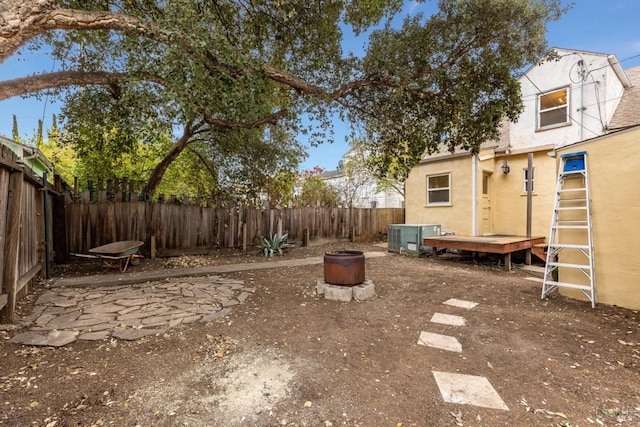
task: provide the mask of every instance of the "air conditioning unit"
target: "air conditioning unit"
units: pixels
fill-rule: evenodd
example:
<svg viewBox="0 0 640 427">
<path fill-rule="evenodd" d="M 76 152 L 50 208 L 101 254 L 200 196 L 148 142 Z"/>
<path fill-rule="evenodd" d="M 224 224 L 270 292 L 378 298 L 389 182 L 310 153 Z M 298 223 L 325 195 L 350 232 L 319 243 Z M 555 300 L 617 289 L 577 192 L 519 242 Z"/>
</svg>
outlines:
<svg viewBox="0 0 640 427">
<path fill-rule="evenodd" d="M 393 252 L 418 254 L 430 252 L 432 247 L 423 246 L 423 238 L 440 236 L 441 232 L 441 225 L 437 224 L 390 224 L 388 230 L 388 251 Z"/>
</svg>

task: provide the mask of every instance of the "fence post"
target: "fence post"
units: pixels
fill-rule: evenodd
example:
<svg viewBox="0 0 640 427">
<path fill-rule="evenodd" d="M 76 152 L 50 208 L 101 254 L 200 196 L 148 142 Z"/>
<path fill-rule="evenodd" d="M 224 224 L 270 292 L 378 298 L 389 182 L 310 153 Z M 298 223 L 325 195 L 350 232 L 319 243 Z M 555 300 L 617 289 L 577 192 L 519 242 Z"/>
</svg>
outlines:
<svg viewBox="0 0 640 427">
<path fill-rule="evenodd" d="M 20 228 L 22 205 L 24 172 L 21 170 L 11 172 L 9 178 L 9 191 L 7 211 L 5 250 L 5 260 L 3 280 L 7 293 L 7 303 L 3 311 L 2 316 L 3 320 L 11 323 L 15 323 L 15 313 L 17 294 L 18 270 L 20 239 Z"/>
<path fill-rule="evenodd" d="M 245 221 L 242 226 L 242 243 L 243 253 L 246 253 L 247 251 L 247 224 Z"/>
<path fill-rule="evenodd" d="M 306 227 L 303 231 L 302 243 L 302 247 L 307 247 L 309 244 L 309 229 L 307 228 Z"/>
</svg>

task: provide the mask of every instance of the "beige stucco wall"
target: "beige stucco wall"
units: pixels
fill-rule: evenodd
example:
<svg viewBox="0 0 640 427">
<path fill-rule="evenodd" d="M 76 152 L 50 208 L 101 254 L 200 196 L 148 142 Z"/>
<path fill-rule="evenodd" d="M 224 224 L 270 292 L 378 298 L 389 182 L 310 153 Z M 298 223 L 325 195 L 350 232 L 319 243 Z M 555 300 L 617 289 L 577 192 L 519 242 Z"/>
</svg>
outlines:
<svg viewBox="0 0 640 427">
<path fill-rule="evenodd" d="M 414 167 L 405 183 L 405 210 L 406 224 L 440 224 L 442 231 L 452 231 L 458 234 L 470 235 L 472 222 L 471 214 L 472 210 L 471 197 L 472 192 L 471 185 L 472 181 L 471 176 L 472 169 L 471 156 L 467 155 L 461 157 L 457 157 L 421 163 Z M 426 181 L 428 175 L 450 173 L 451 203 L 444 206 L 427 206 Z"/>
<path fill-rule="evenodd" d="M 528 166 L 528 153 L 498 157 L 495 162 L 496 166 L 496 173 L 494 173 L 494 187 L 495 225 L 494 234 L 527 235 L 527 195 L 524 185 L 524 172 Z M 556 159 L 548 156 L 546 150 L 533 153 L 534 181 L 534 190 L 532 197 L 531 236 L 541 236 L 548 237 L 553 206 L 556 182 Z M 500 169 L 503 159 L 506 159 L 512 171 L 506 176 Z"/>
<path fill-rule="evenodd" d="M 406 223 L 431 223 L 442 224 L 442 231 L 451 231 L 459 235 L 482 235 L 482 181 L 483 173 L 490 173 L 490 191 L 492 223 L 492 234 L 526 235 L 527 213 L 527 198 L 524 189 L 524 171 L 527 167 L 528 160 L 527 153 L 495 157 L 492 149 L 479 153 L 475 178 L 475 200 L 476 230 L 473 230 L 472 177 L 472 156 L 466 156 L 422 163 L 414 167 L 406 183 Z M 533 161 L 535 181 L 535 189 L 532 199 L 532 236 L 548 236 L 553 205 L 556 177 L 556 160 L 546 154 L 547 150 L 534 153 Z M 426 206 L 426 179 L 427 175 L 451 172 L 452 202 L 449 206 Z M 502 163 L 506 159 L 512 171 L 506 176 L 501 169 Z"/>
<path fill-rule="evenodd" d="M 634 309 L 640 309 L 640 266 L 637 247 L 640 237 L 640 189 L 637 176 L 640 165 L 640 158 L 638 150 L 640 142 L 640 128 L 559 150 L 559 155 L 586 150 L 590 181 L 590 191 L 592 203 L 592 219 L 593 239 L 596 270 L 598 302 Z M 559 280 L 563 282 L 576 283 L 584 282 L 582 273 L 572 270 L 566 269 L 559 272 Z M 586 299 L 581 293 L 567 288 L 560 288 L 562 293 L 577 298 Z"/>
</svg>

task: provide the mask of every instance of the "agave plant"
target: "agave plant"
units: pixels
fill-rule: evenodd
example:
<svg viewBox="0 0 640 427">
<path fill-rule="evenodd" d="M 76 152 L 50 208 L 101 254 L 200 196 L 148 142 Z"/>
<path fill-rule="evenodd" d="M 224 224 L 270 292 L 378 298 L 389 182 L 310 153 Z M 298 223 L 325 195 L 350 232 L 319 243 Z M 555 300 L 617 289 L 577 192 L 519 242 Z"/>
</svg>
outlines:
<svg viewBox="0 0 640 427">
<path fill-rule="evenodd" d="M 288 233 L 281 236 L 277 234 L 270 235 L 268 238 L 262 236 L 261 239 L 262 252 L 264 256 L 282 255 L 283 249 L 289 246 L 288 242 L 287 244 Z"/>
</svg>

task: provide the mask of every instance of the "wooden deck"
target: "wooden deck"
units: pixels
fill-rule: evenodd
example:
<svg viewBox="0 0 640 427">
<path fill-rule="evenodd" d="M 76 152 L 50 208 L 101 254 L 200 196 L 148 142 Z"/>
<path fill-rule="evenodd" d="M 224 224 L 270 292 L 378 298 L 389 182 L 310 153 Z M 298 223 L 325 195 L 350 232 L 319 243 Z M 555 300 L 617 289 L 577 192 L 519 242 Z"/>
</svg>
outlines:
<svg viewBox="0 0 640 427">
<path fill-rule="evenodd" d="M 452 236 L 428 237 L 423 239 L 423 245 L 433 247 L 433 255 L 437 258 L 437 250 L 442 248 L 449 249 L 453 249 L 476 252 L 503 254 L 506 268 L 510 271 L 511 263 L 511 253 L 523 250 L 527 250 L 527 264 L 531 264 L 531 250 L 534 245 L 544 244 L 546 237 L 532 237 L 528 239 L 524 236 L 503 235 L 475 236 L 464 236 L 450 235 Z"/>
</svg>

